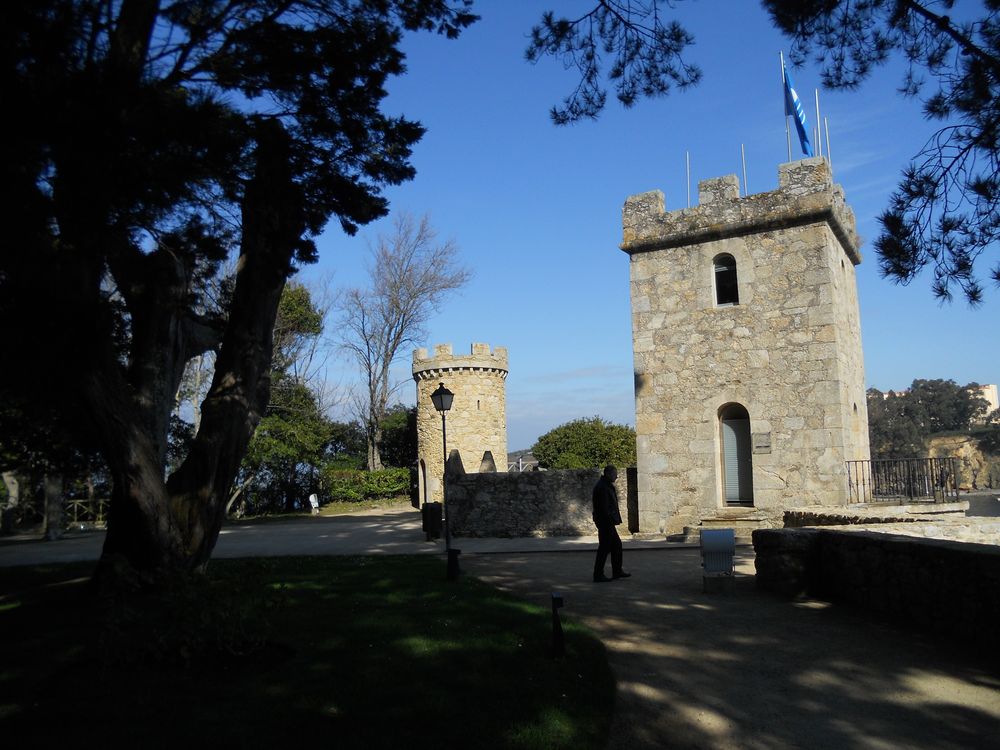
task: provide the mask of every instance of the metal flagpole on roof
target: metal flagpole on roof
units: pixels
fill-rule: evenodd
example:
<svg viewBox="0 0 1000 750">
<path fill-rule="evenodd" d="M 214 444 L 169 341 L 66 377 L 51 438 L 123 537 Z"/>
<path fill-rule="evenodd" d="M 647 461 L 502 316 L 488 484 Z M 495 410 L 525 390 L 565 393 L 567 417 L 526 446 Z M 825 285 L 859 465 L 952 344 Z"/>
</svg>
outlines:
<svg viewBox="0 0 1000 750">
<path fill-rule="evenodd" d="M 823 135 L 822 130 L 818 89 L 814 89 L 815 95 L 816 117 L 816 136 L 817 156 L 823 156 L 822 139 Z"/>
<path fill-rule="evenodd" d="M 830 146 L 829 130 L 828 121 L 826 117 L 824 117 L 824 123 L 826 139 L 826 155 L 830 166 L 831 174 L 833 169 L 832 164 L 832 160 Z"/>
<path fill-rule="evenodd" d="M 688 151 L 685 152 L 686 168 L 686 176 L 687 198 L 687 207 L 690 208 L 691 206 L 690 174 L 690 160 L 689 153 Z"/>
<path fill-rule="evenodd" d="M 788 111 L 786 90 L 785 69 L 783 58 L 783 52 L 779 51 L 779 58 L 781 67 L 782 85 L 782 96 L 785 128 L 786 132 L 787 161 L 791 162 L 791 150 L 790 133 L 788 121 Z"/>
<path fill-rule="evenodd" d="M 743 182 L 743 195 L 745 198 L 748 194 L 747 181 L 746 165 L 745 154 L 745 148 L 744 144 L 741 144 L 741 158 L 742 162 Z"/>
</svg>

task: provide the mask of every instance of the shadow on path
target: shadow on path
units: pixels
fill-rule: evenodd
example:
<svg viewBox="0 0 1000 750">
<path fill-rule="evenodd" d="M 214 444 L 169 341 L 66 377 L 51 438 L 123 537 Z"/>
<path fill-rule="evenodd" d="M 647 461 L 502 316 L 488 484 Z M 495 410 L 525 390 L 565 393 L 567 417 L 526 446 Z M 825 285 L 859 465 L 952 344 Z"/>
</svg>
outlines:
<svg viewBox="0 0 1000 750">
<path fill-rule="evenodd" d="M 565 595 L 565 615 L 581 619 L 604 639 L 620 686 L 610 747 L 729 748 L 995 748 L 1000 737 L 1000 671 L 957 645 L 915 634 L 845 609 L 812 600 L 786 601 L 754 590 L 752 557 L 744 554 L 731 592 L 703 594 L 698 551 L 677 549 L 626 552 L 626 566 L 635 576 L 604 585 L 589 582 L 592 554 L 480 555 L 465 561 L 466 572 L 546 606 L 551 590 Z"/>
</svg>

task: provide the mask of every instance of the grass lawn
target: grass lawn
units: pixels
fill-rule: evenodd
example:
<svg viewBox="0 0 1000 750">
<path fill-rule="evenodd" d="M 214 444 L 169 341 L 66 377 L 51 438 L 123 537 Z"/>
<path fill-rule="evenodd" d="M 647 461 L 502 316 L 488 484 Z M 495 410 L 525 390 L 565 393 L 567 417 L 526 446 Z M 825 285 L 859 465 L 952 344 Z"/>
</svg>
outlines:
<svg viewBox="0 0 1000 750">
<path fill-rule="evenodd" d="M 88 585 L 89 565 L 0 568 L 0 738 L 12 748 L 90 746 L 93 742 L 140 747 L 277 747 L 286 745 L 343 748 L 435 747 L 596 749 L 605 745 L 614 701 L 614 683 L 602 644 L 584 628 L 565 622 L 566 656 L 551 658 L 551 613 L 511 597 L 473 578 L 443 581 L 444 561 L 424 556 L 372 558 L 310 557 L 212 561 L 207 581 L 152 600 L 132 599 L 112 606 L 95 604 Z"/>
</svg>

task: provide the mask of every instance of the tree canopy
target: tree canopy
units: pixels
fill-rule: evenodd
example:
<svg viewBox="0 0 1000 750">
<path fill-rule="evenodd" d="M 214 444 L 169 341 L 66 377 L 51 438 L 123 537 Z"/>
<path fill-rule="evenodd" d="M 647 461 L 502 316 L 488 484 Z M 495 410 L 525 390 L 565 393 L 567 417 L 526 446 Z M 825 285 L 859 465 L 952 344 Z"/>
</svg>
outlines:
<svg viewBox="0 0 1000 750">
<path fill-rule="evenodd" d="M 600 0 L 576 18 L 558 17 L 551 11 L 544 13 L 540 21 L 531 31 L 530 43 L 525 53 L 526 59 L 534 64 L 546 56 L 557 58 L 568 68 L 575 68 L 580 75 L 576 88 L 564 100 L 562 106 L 554 106 L 550 113 L 553 123 L 564 125 L 584 119 L 596 119 L 605 106 L 607 98 L 605 78 L 616 90 L 616 96 L 623 106 L 631 107 L 642 97 L 665 96 L 674 86 L 683 89 L 698 83 L 702 74 L 697 65 L 685 60 L 683 53 L 695 40 L 678 22 L 664 20 L 660 0 L 633 2 L 629 0 Z M 609 65 L 603 56 L 612 58 Z"/>
<path fill-rule="evenodd" d="M 900 91 L 907 96 L 921 96 L 926 117 L 941 124 L 904 172 L 880 219 L 882 231 L 874 243 L 883 275 L 904 284 L 913 280 L 927 265 L 933 269 L 932 292 L 941 299 L 952 299 L 952 285 L 957 285 L 972 305 L 983 300 L 982 269 L 975 266 L 985 252 L 995 251 L 1000 235 L 1000 1 L 985 0 L 969 15 L 955 16 L 936 10 L 953 11 L 954 1 L 922 2 L 915 0 L 763 0 L 775 25 L 793 39 L 792 59 L 800 62 L 809 57 L 821 65 L 824 86 L 835 89 L 855 89 L 879 66 L 898 55 L 908 66 Z M 1000 286 L 1000 260 L 994 261 L 987 274 Z"/>
<path fill-rule="evenodd" d="M 923 456 L 926 452 L 928 438 L 935 434 L 968 431 L 973 424 L 985 421 L 988 402 L 981 397 L 978 384 L 972 383 L 962 387 L 952 380 L 934 379 L 930 380 L 916 379 L 907 391 L 883 393 L 876 389 L 868 389 L 867 396 L 870 440 L 872 456 L 883 458 L 909 458 Z"/>
<path fill-rule="evenodd" d="M 201 568 L 212 552 L 234 477 L 253 431 L 269 402 L 272 333 L 282 288 L 296 266 L 316 259 L 312 238 L 333 218 L 348 233 L 388 212 L 383 187 L 412 178 L 411 149 L 424 130 L 417 122 L 381 112 L 387 78 L 405 72 L 400 42 L 405 31 L 429 30 L 453 37 L 475 20 L 465 0 L 13 0 L 0 5 L 0 89 L 11 112 L 1 167 L 9 198 L 4 204 L 7 236 L 0 252 L 0 336 L 25 364 L 0 372 L 0 392 L 22 395 L 19 404 L 54 404 L 60 423 L 100 449 L 113 479 L 112 505 L 102 569 L 112 569 L 117 559 L 153 578 L 159 571 Z M 216 351 L 214 374 L 188 454 L 164 481 L 170 417 L 186 361 L 205 351 Z M 224 261 L 238 254 L 235 275 L 222 294 L 212 296 Z"/>
<path fill-rule="evenodd" d="M 542 468 L 567 469 L 602 467 L 610 464 L 620 467 L 634 466 L 636 462 L 635 429 L 625 425 L 617 425 L 596 417 L 574 420 L 558 427 L 541 436 L 532 448 L 532 452 Z"/>
</svg>

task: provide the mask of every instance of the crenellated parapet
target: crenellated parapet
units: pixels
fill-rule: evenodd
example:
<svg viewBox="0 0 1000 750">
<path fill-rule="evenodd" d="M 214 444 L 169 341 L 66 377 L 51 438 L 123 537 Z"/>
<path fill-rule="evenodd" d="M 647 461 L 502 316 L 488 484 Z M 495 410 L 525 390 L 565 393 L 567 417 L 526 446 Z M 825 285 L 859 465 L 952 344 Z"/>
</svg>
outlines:
<svg viewBox="0 0 1000 750">
<path fill-rule="evenodd" d="M 630 255 L 664 249 L 701 244 L 706 242 L 814 224 L 822 222 L 827 224 L 854 265 L 861 263 L 861 240 L 857 234 L 855 216 L 846 202 L 842 186 L 833 183 L 829 163 L 822 156 L 779 165 L 779 186 L 777 190 L 740 197 L 736 174 L 699 181 L 699 206 L 666 212 L 664 194 L 658 190 L 633 195 L 627 199 L 623 209 L 623 241 L 620 248 Z"/>
<path fill-rule="evenodd" d="M 495 347 L 491 352 L 490 345 L 481 343 L 473 343 L 469 354 L 454 354 L 452 344 L 440 344 L 435 346 L 433 355 L 429 355 L 427 348 L 416 349 L 413 354 L 412 374 L 415 380 L 435 379 L 446 373 L 466 371 L 490 371 L 502 378 L 506 378 L 508 371 L 508 355 L 506 347 Z"/>
</svg>

